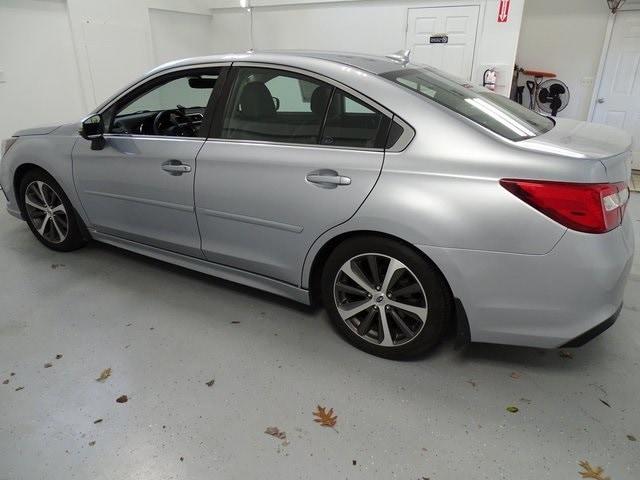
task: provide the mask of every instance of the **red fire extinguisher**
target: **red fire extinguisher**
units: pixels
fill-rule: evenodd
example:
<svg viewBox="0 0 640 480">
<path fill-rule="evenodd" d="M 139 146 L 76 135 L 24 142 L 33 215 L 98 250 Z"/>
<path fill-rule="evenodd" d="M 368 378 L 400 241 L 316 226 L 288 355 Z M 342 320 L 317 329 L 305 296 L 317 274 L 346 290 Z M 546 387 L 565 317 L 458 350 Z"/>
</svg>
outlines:
<svg viewBox="0 0 640 480">
<path fill-rule="evenodd" d="M 497 78 L 497 74 L 493 68 L 488 68 L 490 69 L 485 70 L 483 76 L 483 86 L 489 89 L 490 90 L 495 91 Z"/>
</svg>

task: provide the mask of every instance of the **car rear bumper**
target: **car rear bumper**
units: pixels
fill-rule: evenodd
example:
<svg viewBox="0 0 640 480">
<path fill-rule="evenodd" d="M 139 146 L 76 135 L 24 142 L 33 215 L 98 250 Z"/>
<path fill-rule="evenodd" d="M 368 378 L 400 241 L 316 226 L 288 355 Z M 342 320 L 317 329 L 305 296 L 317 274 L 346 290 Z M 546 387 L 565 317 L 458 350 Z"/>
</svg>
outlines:
<svg viewBox="0 0 640 480">
<path fill-rule="evenodd" d="M 440 267 L 448 281 L 455 297 L 460 299 L 467 314 L 471 341 L 531 346 L 547 348 L 582 344 L 603 331 L 614 322 L 622 303 L 625 286 L 631 267 L 634 249 L 634 239 L 630 215 L 626 215 L 622 225 L 616 229 L 601 235 L 585 234 L 569 230 L 549 253 L 542 255 L 526 255 L 420 246 L 418 247 Z"/>
</svg>

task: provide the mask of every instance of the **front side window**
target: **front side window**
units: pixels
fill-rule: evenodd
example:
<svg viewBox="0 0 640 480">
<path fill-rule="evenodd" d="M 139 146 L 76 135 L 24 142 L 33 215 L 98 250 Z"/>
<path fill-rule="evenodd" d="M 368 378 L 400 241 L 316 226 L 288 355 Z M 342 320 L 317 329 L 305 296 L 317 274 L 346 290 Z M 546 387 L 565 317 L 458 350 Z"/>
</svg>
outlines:
<svg viewBox="0 0 640 480">
<path fill-rule="evenodd" d="M 293 72 L 259 67 L 240 67 L 224 115 L 221 138 L 300 144 L 319 144 L 339 147 L 372 148 L 384 148 L 390 120 L 386 116 L 368 106 L 360 100 L 325 82 Z"/>
<path fill-rule="evenodd" d="M 383 73 L 382 76 L 479 124 L 497 134 L 514 141 L 522 140 L 540 135 L 552 129 L 555 124 L 552 120 L 536 113 L 504 97 L 483 88 L 475 87 L 462 81 L 458 81 L 436 70 L 424 67 L 417 67 Z"/>
<path fill-rule="evenodd" d="M 110 133 L 195 137 L 204 137 L 206 133 L 200 131 L 206 108 L 218 77 L 217 72 L 186 72 L 177 76 L 172 74 L 163 80 L 154 81 L 150 87 L 142 87 L 140 93 L 128 97 L 117 103 L 112 117 Z"/>
</svg>

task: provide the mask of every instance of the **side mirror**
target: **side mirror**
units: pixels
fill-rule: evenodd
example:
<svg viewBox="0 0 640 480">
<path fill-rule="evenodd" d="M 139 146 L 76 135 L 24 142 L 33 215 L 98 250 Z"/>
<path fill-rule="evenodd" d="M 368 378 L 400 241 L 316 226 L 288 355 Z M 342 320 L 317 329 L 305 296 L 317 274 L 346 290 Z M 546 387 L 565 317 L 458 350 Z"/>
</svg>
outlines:
<svg viewBox="0 0 640 480">
<path fill-rule="evenodd" d="M 83 119 L 79 133 L 84 139 L 91 140 L 91 148 L 94 150 L 101 150 L 104 146 L 104 123 L 101 114 L 94 114 Z"/>
<path fill-rule="evenodd" d="M 272 97 L 274 104 L 275 110 L 278 111 L 280 107 L 280 99 L 277 97 Z"/>
</svg>

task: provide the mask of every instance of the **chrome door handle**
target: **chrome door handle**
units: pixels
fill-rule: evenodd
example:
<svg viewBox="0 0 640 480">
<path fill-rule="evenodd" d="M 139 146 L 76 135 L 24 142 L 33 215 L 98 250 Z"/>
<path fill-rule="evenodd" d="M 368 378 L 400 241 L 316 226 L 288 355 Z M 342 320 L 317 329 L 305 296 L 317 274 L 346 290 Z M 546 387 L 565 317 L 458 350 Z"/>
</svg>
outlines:
<svg viewBox="0 0 640 480">
<path fill-rule="evenodd" d="M 337 174 L 311 173 L 306 176 L 307 181 L 311 183 L 329 185 L 333 186 L 344 185 L 351 185 L 351 178 L 345 176 L 341 176 Z"/>
<path fill-rule="evenodd" d="M 188 173 L 192 170 L 190 165 L 182 163 L 178 160 L 171 160 L 164 162 L 160 167 L 165 171 L 174 176 L 182 175 L 184 173 Z"/>
</svg>

